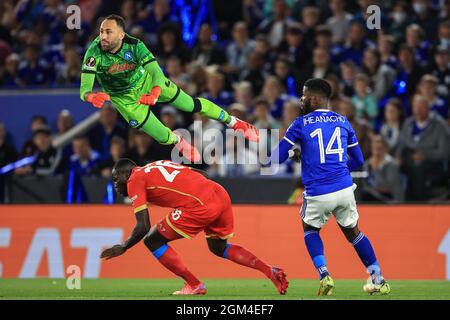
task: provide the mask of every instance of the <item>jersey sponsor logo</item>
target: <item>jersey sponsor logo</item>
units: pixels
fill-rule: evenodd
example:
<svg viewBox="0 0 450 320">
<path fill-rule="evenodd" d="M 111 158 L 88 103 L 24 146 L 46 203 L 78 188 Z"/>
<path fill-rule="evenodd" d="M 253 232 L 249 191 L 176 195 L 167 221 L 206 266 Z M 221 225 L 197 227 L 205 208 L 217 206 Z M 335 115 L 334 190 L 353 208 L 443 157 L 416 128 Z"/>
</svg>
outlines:
<svg viewBox="0 0 450 320">
<path fill-rule="evenodd" d="M 131 51 L 127 51 L 126 53 L 125 51 L 124 58 L 126 61 L 131 61 L 133 57 L 133 56 Z"/>
<path fill-rule="evenodd" d="M 175 221 L 179 219 L 181 217 L 182 211 L 178 209 L 177 209 L 171 213 L 172 217 L 173 220 Z"/>
<path fill-rule="evenodd" d="M 130 64 L 127 62 L 126 62 L 123 64 L 115 63 L 109 68 L 107 72 L 110 74 L 126 71 L 134 70 L 136 67 L 136 65 L 134 64 Z"/>
<path fill-rule="evenodd" d="M 136 120 L 133 119 L 129 121 L 129 125 L 133 127 L 137 126 L 139 124 L 140 123 Z"/>
<path fill-rule="evenodd" d="M 322 115 L 318 116 L 313 116 L 303 117 L 303 121 L 305 126 L 309 124 L 320 123 L 337 122 L 339 121 L 343 123 L 345 122 L 345 117 L 341 116 L 329 115 Z"/>
<path fill-rule="evenodd" d="M 95 58 L 92 56 L 90 56 L 86 61 L 85 63 L 86 67 L 91 68 L 93 68 L 95 66 L 96 62 Z"/>
</svg>

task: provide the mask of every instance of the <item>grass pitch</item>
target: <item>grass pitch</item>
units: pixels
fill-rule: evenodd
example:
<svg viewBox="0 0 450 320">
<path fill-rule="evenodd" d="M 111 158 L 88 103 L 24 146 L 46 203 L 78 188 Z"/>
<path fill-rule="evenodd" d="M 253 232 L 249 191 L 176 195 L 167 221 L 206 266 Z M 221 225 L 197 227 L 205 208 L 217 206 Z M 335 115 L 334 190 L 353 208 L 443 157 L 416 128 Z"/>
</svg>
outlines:
<svg viewBox="0 0 450 320">
<path fill-rule="evenodd" d="M 0 299 L 49 299 L 53 300 L 66 299 L 130 299 L 134 300 L 147 299 L 155 300 L 170 299 L 180 300 L 189 299 L 237 300 L 242 299 L 254 300 L 295 299 L 328 299 L 351 300 L 362 299 L 381 300 L 385 299 L 392 300 L 407 300 L 411 299 L 428 300 L 450 300 L 450 281 L 389 281 L 391 288 L 391 294 L 385 296 L 379 295 L 368 295 L 361 290 L 365 280 L 343 280 L 335 279 L 335 288 L 334 295 L 329 297 L 317 297 L 318 280 L 307 280 L 291 279 L 288 292 L 285 296 L 279 295 L 270 281 L 262 279 L 205 279 L 204 282 L 208 289 L 208 294 L 204 296 L 190 296 L 186 297 L 172 296 L 171 293 L 181 288 L 183 284 L 182 280 L 172 279 L 81 279 L 81 290 L 67 290 L 65 279 L 0 279 Z"/>
</svg>

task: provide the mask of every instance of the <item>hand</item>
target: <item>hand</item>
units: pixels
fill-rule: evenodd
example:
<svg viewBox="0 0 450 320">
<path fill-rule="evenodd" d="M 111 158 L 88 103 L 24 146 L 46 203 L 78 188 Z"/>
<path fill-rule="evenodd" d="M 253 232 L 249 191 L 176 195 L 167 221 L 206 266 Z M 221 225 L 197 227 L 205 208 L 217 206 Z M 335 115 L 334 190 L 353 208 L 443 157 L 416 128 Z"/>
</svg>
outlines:
<svg viewBox="0 0 450 320">
<path fill-rule="evenodd" d="M 289 158 L 290 158 L 295 162 L 300 162 L 301 159 L 300 154 L 300 150 L 297 148 L 289 150 Z"/>
<path fill-rule="evenodd" d="M 423 161 L 425 159 L 425 155 L 421 152 L 416 152 L 412 154 L 412 157 L 414 161 L 419 162 Z"/>
<path fill-rule="evenodd" d="M 86 101 L 98 108 L 102 108 L 104 102 L 106 101 L 110 101 L 110 97 L 107 93 L 101 92 L 97 92 L 99 93 L 89 93 L 86 98 Z"/>
<path fill-rule="evenodd" d="M 151 106 L 155 105 L 161 93 L 161 87 L 157 86 L 153 87 L 149 94 L 143 94 L 138 101 L 138 103 L 147 105 Z"/>
<path fill-rule="evenodd" d="M 117 245 L 115 245 L 112 247 L 104 250 L 101 254 L 100 258 L 106 258 L 106 260 L 119 256 L 126 252 L 126 248 L 121 244 Z"/>
</svg>

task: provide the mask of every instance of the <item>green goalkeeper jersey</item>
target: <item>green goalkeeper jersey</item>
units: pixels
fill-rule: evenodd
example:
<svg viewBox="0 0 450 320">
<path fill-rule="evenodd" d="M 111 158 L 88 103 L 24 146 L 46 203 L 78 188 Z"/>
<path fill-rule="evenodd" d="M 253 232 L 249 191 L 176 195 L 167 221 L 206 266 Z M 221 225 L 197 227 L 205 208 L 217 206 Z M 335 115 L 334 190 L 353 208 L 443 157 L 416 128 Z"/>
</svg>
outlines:
<svg viewBox="0 0 450 320">
<path fill-rule="evenodd" d="M 164 90 L 160 97 L 172 96 L 177 89 L 175 85 L 166 78 L 153 55 L 147 48 L 143 42 L 135 38 L 125 34 L 121 47 L 116 53 L 106 52 L 102 50 L 99 37 L 94 40 L 89 47 L 83 60 L 80 91 L 80 97 L 83 101 L 87 92 L 92 92 L 95 79 L 98 81 L 103 91 L 110 95 L 112 103 L 132 127 L 138 128 L 148 119 L 150 112 L 150 108 L 137 102 L 142 94 L 149 93 L 154 86 L 159 86 Z"/>
</svg>

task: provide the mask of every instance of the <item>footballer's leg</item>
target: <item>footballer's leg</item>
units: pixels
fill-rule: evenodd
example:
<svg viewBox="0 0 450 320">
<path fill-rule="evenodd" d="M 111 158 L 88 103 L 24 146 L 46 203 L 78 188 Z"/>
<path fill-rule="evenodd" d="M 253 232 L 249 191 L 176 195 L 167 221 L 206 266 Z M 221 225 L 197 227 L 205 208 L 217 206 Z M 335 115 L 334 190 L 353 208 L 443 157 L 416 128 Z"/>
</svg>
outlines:
<svg viewBox="0 0 450 320">
<path fill-rule="evenodd" d="M 209 250 L 214 254 L 219 257 L 227 259 L 235 263 L 258 270 L 268 277 L 273 283 L 280 294 L 286 294 L 288 286 L 288 281 L 285 273 L 281 268 L 269 266 L 248 250 L 238 245 L 227 243 L 226 239 L 215 238 L 211 237 L 207 237 L 207 242 Z"/>
<path fill-rule="evenodd" d="M 332 295 L 334 287 L 334 282 L 330 275 L 327 267 L 326 260 L 324 254 L 324 248 L 322 240 L 320 236 L 320 228 L 313 227 L 307 224 L 303 221 L 304 237 L 305 244 L 313 263 L 319 274 L 320 278 L 320 282 L 319 289 L 317 294 L 326 296 L 327 295 Z"/>
<path fill-rule="evenodd" d="M 259 133 L 257 129 L 250 124 L 231 116 L 223 109 L 214 103 L 204 98 L 193 98 L 186 93 L 172 82 L 170 81 L 169 85 L 163 89 L 159 100 L 158 98 L 158 103 L 170 104 L 183 111 L 188 112 L 198 112 L 202 115 L 214 120 L 220 121 L 236 131 L 241 131 L 246 139 L 253 141 L 259 141 Z"/>
<path fill-rule="evenodd" d="M 357 225 L 353 227 L 344 227 L 339 225 L 347 240 L 352 244 L 360 259 L 367 269 L 370 275 L 370 278 L 367 284 L 365 284 L 363 288 L 365 292 L 372 294 L 378 292 L 382 294 L 387 294 L 390 292 L 390 288 L 389 284 L 385 281 L 382 275 L 380 267 L 378 262 L 373 248 L 369 240 L 359 229 Z"/>
<path fill-rule="evenodd" d="M 330 214 L 328 209 L 329 201 L 324 201 L 315 197 L 307 197 L 304 193 L 303 197 L 303 201 L 301 209 L 302 224 L 304 232 L 304 241 L 312 261 L 320 277 L 320 281 L 318 295 L 332 295 L 334 287 L 334 282 L 330 275 L 328 270 L 324 253 L 324 248 L 322 240 L 320 236 L 320 231 L 323 225 L 328 221 Z"/>
<path fill-rule="evenodd" d="M 285 272 L 280 268 L 272 267 L 265 263 L 248 250 L 239 245 L 227 243 L 227 240 L 233 236 L 234 222 L 232 207 L 230 198 L 228 194 L 222 186 L 215 184 L 215 190 L 216 196 L 208 206 L 210 212 L 220 212 L 214 218 L 204 229 L 209 250 L 218 257 L 224 258 L 241 265 L 258 270 L 271 279 L 280 294 L 285 294 L 288 286 Z"/>
<path fill-rule="evenodd" d="M 173 293 L 176 295 L 201 295 L 206 294 L 207 291 L 205 286 L 195 275 L 190 272 L 183 262 L 178 254 L 167 243 L 171 241 L 182 238 L 183 237 L 170 229 L 161 222 L 157 225 L 153 226 L 148 234 L 144 237 L 144 243 L 158 261 L 166 268 L 173 273 L 185 280 L 185 284 L 182 289 Z M 164 230 L 162 232 L 164 236 L 161 234 L 160 230 Z"/>
</svg>

